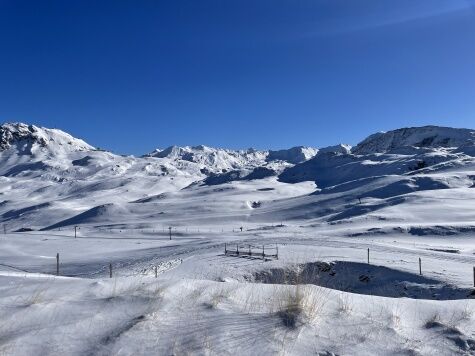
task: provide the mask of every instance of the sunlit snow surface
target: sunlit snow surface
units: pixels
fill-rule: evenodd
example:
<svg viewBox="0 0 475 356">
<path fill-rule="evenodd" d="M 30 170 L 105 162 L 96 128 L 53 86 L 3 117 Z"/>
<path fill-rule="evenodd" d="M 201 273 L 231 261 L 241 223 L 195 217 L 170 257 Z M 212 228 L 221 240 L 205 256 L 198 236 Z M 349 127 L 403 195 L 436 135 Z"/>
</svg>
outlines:
<svg viewBox="0 0 475 356">
<path fill-rule="evenodd" d="M 200 146 L 159 150 L 144 158 L 118 155 L 96 149 L 60 131 L 16 124 L 2 127 L 0 162 L 0 355 L 177 355 L 270 354 L 371 355 L 475 355 L 475 303 L 473 267 L 475 263 L 475 189 L 475 152 L 471 131 L 431 127 L 373 135 L 353 150 L 346 144 L 325 149 L 296 148 L 286 151 L 229 151 Z M 224 256 L 225 248 L 279 249 L 279 259 Z M 56 253 L 60 253 L 60 277 L 56 277 Z"/>
</svg>

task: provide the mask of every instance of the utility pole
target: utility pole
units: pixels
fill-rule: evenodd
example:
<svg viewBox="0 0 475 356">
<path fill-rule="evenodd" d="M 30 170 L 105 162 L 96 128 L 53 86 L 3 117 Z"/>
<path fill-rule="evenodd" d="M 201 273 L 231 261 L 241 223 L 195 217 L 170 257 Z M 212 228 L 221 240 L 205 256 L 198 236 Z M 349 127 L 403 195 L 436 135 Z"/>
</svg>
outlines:
<svg viewBox="0 0 475 356">
<path fill-rule="evenodd" d="M 74 235 L 75 239 L 77 236 L 77 232 L 78 226 L 74 226 Z"/>
<path fill-rule="evenodd" d="M 169 240 L 172 240 L 172 227 L 171 226 L 167 229 L 169 229 Z"/>
</svg>

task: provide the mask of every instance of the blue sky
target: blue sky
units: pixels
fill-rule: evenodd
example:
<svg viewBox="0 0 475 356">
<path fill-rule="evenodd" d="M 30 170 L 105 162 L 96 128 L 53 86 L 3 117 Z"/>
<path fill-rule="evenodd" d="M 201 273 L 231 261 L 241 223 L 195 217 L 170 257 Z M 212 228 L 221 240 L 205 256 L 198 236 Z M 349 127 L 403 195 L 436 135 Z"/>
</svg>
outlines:
<svg viewBox="0 0 475 356">
<path fill-rule="evenodd" d="M 475 2 L 463 0 L 343 0 L 282 1 L 278 0 L 100 1 L 42 1 L 0 0 L 0 121 L 19 121 L 60 128 L 95 145 L 121 153 L 141 154 L 171 145 L 205 145 L 234 148 L 283 148 L 297 145 L 324 146 L 342 142 L 354 144 L 373 132 L 408 126 L 431 124 L 475 128 Z"/>
</svg>

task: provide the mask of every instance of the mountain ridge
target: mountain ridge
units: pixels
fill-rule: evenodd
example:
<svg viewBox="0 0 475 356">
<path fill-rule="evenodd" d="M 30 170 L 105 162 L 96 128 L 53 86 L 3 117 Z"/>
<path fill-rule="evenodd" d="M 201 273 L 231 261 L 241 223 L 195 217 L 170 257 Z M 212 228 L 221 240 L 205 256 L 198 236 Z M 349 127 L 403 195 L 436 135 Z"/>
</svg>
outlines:
<svg viewBox="0 0 475 356">
<path fill-rule="evenodd" d="M 417 130 L 369 136 L 357 150 L 342 144 L 303 152 L 305 148 L 274 151 L 243 150 L 237 151 L 199 146 L 184 149 L 177 146 L 160 151 L 163 157 L 144 157 L 124 156 L 97 149 L 59 130 L 52 130 L 24 124 L 4 124 L 1 129 L 4 150 L 0 150 L 0 222 L 16 228 L 27 227 L 37 229 L 74 223 L 102 224 L 129 219 L 171 224 L 180 220 L 225 219 L 236 216 L 247 221 L 273 221 L 277 218 L 307 221 L 332 222 L 371 216 L 385 209 L 414 201 L 413 195 L 422 191 L 433 191 L 434 198 L 441 195 L 442 190 L 475 188 L 475 151 L 470 130 L 424 128 Z M 82 215 L 85 211 L 100 212 L 97 219 Z M 371 202 L 361 206 L 354 206 L 354 202 L 363 198 Z M 434 136 L 434 131 L 439 134 L 429 142 L 423 139 Z M 290 163 L 296 156 L 299 163 Z"/>
<path fill-rule="evenodd" d="M 63 149 L 67 151 L 78 151 L 95 150 L 95 148 L 84 141 L 73 136 L 61 130 L 48 128 L 25 124 L 20 122 L 14 123 L 5 123 L 0 126 L 0 151 L 4 151 L 14 147 L 21 151 L 25 151 L 25 149 L 30 149 L 30 153 L 34 153 L 31 150 L 35 144 L 42 148 L 45 148 L 53 146 L 58 150 Z M 62 148 L 57 147 L 62 145 Z"/>
<path fill-rule="evenodd" d="M 428 126 L 402 128 L 384 132 L 380 132 L 370 135 L 359 143 L 352 149 L 352 153 L 357 154 L 383 153 L 395 149 L 412 146 L 421 148 L 428 147 L 432 148 L 437 147 L 459 147 L 467 144 L 472 145 L 475 143 L 475 131 L 470 129 L 445 127 L 441 126 L 428 125 Z"/>
<path fill-rule="evenodd" d="M 253 148 L 243 149 L 233 149 L 213 147 L 203 145 L 191 146 L 181 146 L 173 145 L 163 149 L 156 149 L 140 157 L 146 157 L 167 158 L 187 160 L 192 162 L 194 157 L 198 157 L 197 162 L 204 161 L 199 159 L 199 153 L 203 156 L 207 154 L 216 158 L 221 155 L 227 155 L 231 157 L 246 156 L 255 161 L 268 161 L 281 160 L 296 164 L 312 158 L 319 152 L 329 152 L 350 153 L 358 155 L 376 153 L 382 153 L 397 149 L 409 147 L 424 148 L 447 147 L 463 147 L 475 145 L 475 130 L 464 128 L 456 128 L 431 125 L 416 127 L 407 127 L 371 134 L 354 146 L 343 144 L 325 147 L 296 146 L 277 150 L 272 149 L 258 150 Z M 66 147 L 70 146 L 68 150 L 98 150 L 94 146 L 59 129 L 54 129 L 18 122 L 4 123 L 0 126 L 0 151 L 6 150 L 18 143 L 37 143 L 41 148 L 53 143 Z"/>
</svg>

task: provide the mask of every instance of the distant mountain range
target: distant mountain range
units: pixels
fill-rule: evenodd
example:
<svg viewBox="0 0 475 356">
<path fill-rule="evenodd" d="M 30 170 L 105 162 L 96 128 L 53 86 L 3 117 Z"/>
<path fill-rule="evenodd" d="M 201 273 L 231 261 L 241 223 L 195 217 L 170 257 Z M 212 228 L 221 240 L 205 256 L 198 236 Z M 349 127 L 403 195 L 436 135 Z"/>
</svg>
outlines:
<svg viewBox="0 0 475 356">
<path fill-rule="evenodd" d="M 404 203 L 414 192 L 455 188 L 471 188 L 474 184 L 475 130 L 430 126 L 398 129 L 384 133 L 373 134 L 354 147 L 343 144 L 324 148 L 298 147 L 280 150 L 232 150 L 202 146 L 170 147 L 156 150 L 141 157 L 123 156 L 100 150 L 60 130 L 19 123 L 8 123 L 0 126 L 0 221 L 14 229 L 25 228 L 41 229 L 76 224 L 115 224 L 119 221 L 128 220 L 151 224 L 178 223 L 183 219 L 218 219 L 224 215 L 228 218 L 250 221 L 270 221 L 274 219 L 291 219 L 307 221 L 331 221 L 366 216 L 377 210 Z M 348 203 L 370 197 L 374 205 L 357 208 Z"/>
</svg>

